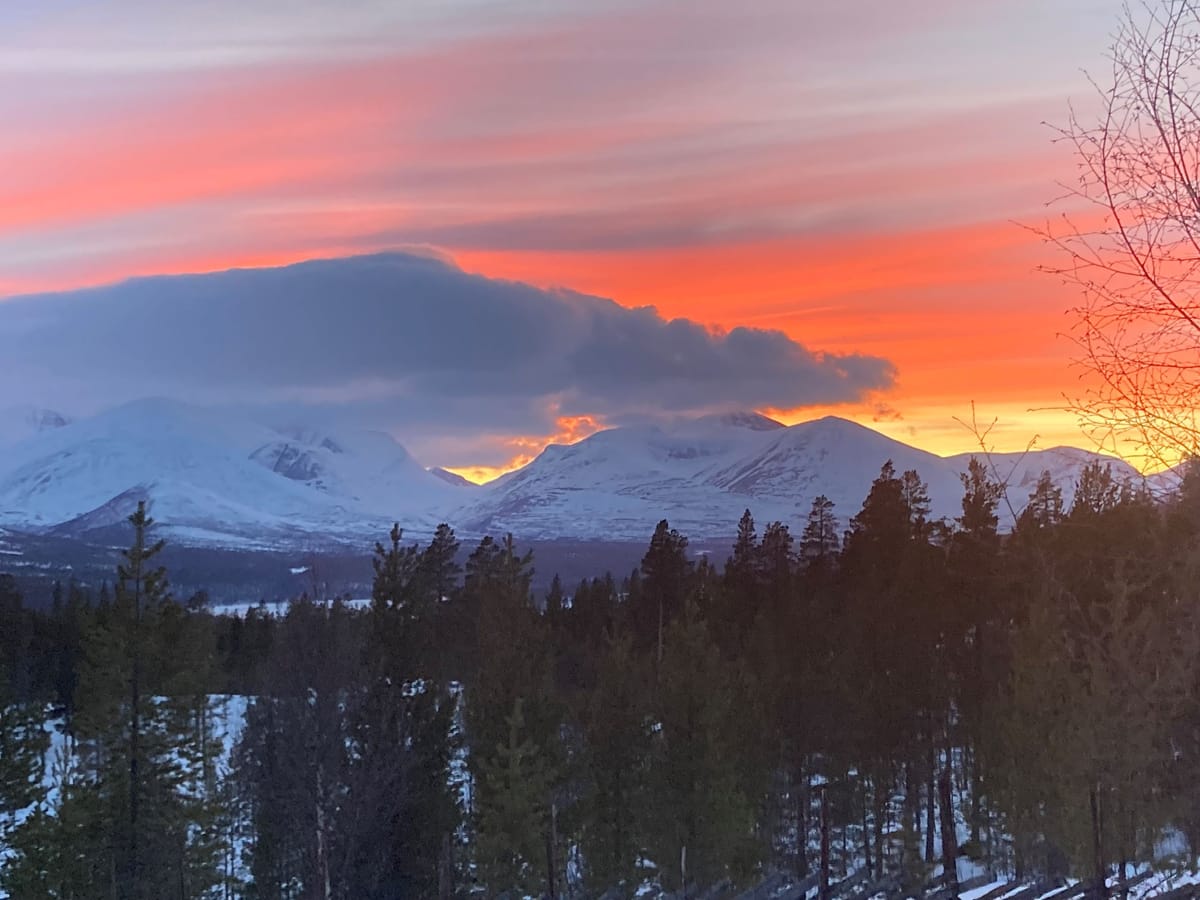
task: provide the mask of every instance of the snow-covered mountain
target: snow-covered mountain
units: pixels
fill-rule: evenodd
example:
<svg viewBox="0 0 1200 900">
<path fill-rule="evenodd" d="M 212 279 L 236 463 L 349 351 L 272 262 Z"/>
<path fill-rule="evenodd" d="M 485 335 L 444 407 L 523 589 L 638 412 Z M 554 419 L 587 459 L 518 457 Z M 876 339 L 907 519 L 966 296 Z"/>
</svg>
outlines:
<svg viewBox="0 0 1200 900">
<path fill-rule="evenodd" d="M 992 453 L 989 458 L 995 479 L 1008 485 L 1008 500 L 1018 514 L 1023 508 L 1043 472 L 1049 472 L 1052 481 L 1062 490 L 1064 507 L 1069 509 L 1074 496 L 1075 486 L 1083 469 L 1091 463 L 1098 460 L 1111 466 L 1116 480 L 1140 482 L 1141 477 L 1135 468 L 1124 460 L 1073 447 L 1060 446 L 1021 453 Z M 946 461 L 958 470 L 965 470 L 972 455 L 968 453 L 950 457 Z M 1147 479 L 1152 490 L 1158 486 L 1158 479 Z"/>
<path fill-rule="evenodd" d="M 185 543 L 229 545 L 296 545 L 316 539 L 342 539 L 358 543 L 383 532 L 396 519 L 416 534 L 433 530 L 439 520 L 438 512 L 457 505 L 456 489 L 426 472 L 388 435 L 371 433 L 331 436 L 299 429 L 273 429 L 241 417 L 164 400 L 143 400 L 49 431 L 0 449 L 0 526 L 81 535 L 121 523 L 140 499 L 148 499 L 166 534 Z"/>
<path fill-rule="evenodd" d="M 75 423 L 49 414 L 42 421 L 55 427 L 28 427 L 24 439 L 0 444 L 0 528 L 76 536 L 104 536 L 146 498 L 167 536 L 182 544 L 311 547 L 335 541 L 365 547 L 397 521 L 415 538 L 430 533 L 441 520 L 452 523 L 464 537 L 509 531 L 524 539 L 644 540 L 662 517 L 696 540 L 732 535 L 743 509 L 750 508 L 760 524 L 778 519 L 799 530 L 816 495 L 832 498 L 843 525 L 857 511 L 884 462 L 890 459 L 898 472 L 914 468 L 928 484 L 934 517 L 952 517 L 960 513 L 961 482 L 970 454 L 944 459 L 833 416 L 789 427 L 752 412 L 712 416 L 659 426 L 643 425 L 605 430 L 573 445 L 550 445 L 530 464 L 480 488 L 442 470 L 425 468 L 389 435 L 376 432 L 331 433 L 293 422 L 269 426 L 239 415 L 163 400 L 142 400 Z M 1068 503 L 1080 470 L 1098 455 L 1070 447 L 1025 454 L 994 454 L 991 461 L 1010 484 L 1010 500 L 1019 512 L 1043 469 L 1051 472 Z M 1113 459 L 1117 477 L 1137 477 L 1131 466 Z"/>
<path fill-rule="evenodd" d="M 441 480 L 456 487 L 471 488 L 475 488 L 475 484 L 462 476 L 456 473 L 439 466 L 435 466 L 428 469 L 429 473 Z"/>
<path fill-rule="evenodd" d="M 751 414 L 707 418 L 670 427 L 640 426 L 603 431 L 571 446 L 551 445 L 530 464 L 493 482 L 464 510 L 460 521 L 476 531 L 509 531 L 528 538 L 644 539 L 662 517 L 686 534 L 702 539 L 731 535 L 742 512 L 748 507 L 760 523 L 778 520 L 800 529 L 816 496 L 823 494 L 833 501 L 843 525 L 857 512 L 884 463 L 891 459 L 897 473 L 913 468 L 927 482 L 934 518 L 953 518 L 961 513 L 962 474 L 972 454 L 944 458 L 907 445 L 852 422 L 833 416 L 789 427 Z M 1080 470 L 1096 458 L 1111 462 L 1117 478 L 1137 478 L 1136 470 L 1123 461 L 1072 448 L 1058 448 L 1024 454 L 992 454 L 991 463 L 1010 482 L 1009 499 L 1019 513 L 1043 470 L 1049 470 L 1069 504 Z"/>
</svg>

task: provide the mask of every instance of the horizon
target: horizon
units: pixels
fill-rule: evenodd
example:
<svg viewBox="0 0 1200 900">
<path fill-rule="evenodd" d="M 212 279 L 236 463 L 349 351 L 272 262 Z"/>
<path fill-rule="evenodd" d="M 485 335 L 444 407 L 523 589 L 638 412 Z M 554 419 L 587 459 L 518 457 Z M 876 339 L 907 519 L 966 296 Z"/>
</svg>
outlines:
<svg viewBox="0 0 1200 900">
<path fill-rule="evenodd" d="M 1069 444 L 1040 445 L 1035 441 L 1014 450 L 1004 450 L 994 447 L 966 446 L 944 452 L 933 451 L 889 434 L 872 423 L 865 423 L 834 413 L 826 413 L 786 423 L 761 410 L 732 408 L 703 414 L 668 417 L 605 427 L 573 438 L 548 443 L 530 458 L 502 471 L 444 466 L 436 460 L 412 457 L 426 472 L 439 469 L 461 477 L 474 486 L 482 487 L 533 463 L 542 452 L 552 446 L 574 446 L 604 432 L 626 429 L 653 428 L 669 433 L 675 429 L 708 422 L 721 423 L 734 418 L 754 416 L 778 426 L 778 430 L 801 428 L 827 421 L 844 423 L 868 430 L 887 439 L 942 459 L 951 459 L 972 456 L 1008 456 L 1068 450 L 1077 451 L 1116 461 L 1130 461 L 1100 448 Z M 241 408 L 233 409 L 188 402 L 161 396 L 149 395 L 123 401 L 83 416 L 76 416 L 65 410 L 22 404 L 0 409 L 0 413 L 42 414 L 48 413 L 64 417 L 69 425 L 129 408 L 166 403 L 176 407 L 218 413 L 233 413 L 246 421 L 272 429 L 308 428 L 325 429 L 326 423 L 314 421 L 273 421 L 271 416 Z M 407 451 L 407 445 L 403 431 L 364 428 L 360 430 L 385 434 Z M 964 422 L 963 429 L 973 442 L 974 437 Z M 340 433 L 337 426 L 329 428 L 335 438 Z M 37 433 L 18 439 L 37 440 Z M 1140 475 L 1147 476 L 1157 473 L 1138 470 Z M 4 445 L 4 434 L 0 430 L 0 448 Z M 57 426 L 40 432 L 53 431 Z"/>
</svg>

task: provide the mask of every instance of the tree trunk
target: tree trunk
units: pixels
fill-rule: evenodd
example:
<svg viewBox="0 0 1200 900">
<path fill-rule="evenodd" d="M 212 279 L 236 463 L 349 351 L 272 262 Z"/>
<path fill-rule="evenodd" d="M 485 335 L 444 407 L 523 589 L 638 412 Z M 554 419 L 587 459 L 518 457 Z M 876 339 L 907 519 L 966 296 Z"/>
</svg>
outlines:
<svg viewBox="0 0 1200 900">
<path fill-rule="evenodd" d="M 809 869 L 807 851 L 807 845 L 809 824 L 808 820 L 811 786 L 810 778 L 806 772 L 803 777 L 803 788 L 798 794 L 797 826 L 798 834 L 797 859 L 797 872 L 800 878 L 808 877 Z"/>
<path fill-rule="evenodd" d="M 982 780 L 979 773 L 978 758 L 973 748 L 970 754 L 971 820 L 971 840 L 977 844 L 981 843 L 982 809 Z"/>
<path fill-rule="evenodd" d="M 936 753 L 931 729 L 927 758 L 927 780 L 926 791 L 927 795 L 926 816 L 925 851 L 925 861 L 929 864 L 934 863 L 935 853 L 935 824 L 936 774 Z"/>
<path fill-rule="evenodd" d="M 1089 797 L 1092 829 L 1093 855 L 1093 896 L 1099 900 L 1106 900 L 1108 893 L 1107 889 L 1104 856 L 1102 824 L 1102 809 L 1099 783 L 1089 791 Z"/>
<path fill-rule="evenodd" d="M 865 868 L 869 875 L 874 877 L 875 873 L 873 862 L 871 832 L 868 819 L 868 802 L 864 794 L 861 810 L 861 822 L 863 841 L 864 862 Z M 843 857 L 845 857 L 845 849 L 843 846 Z"/>
<path fill-rule="evenodd" d="M 957 900 L 959 889 L 957 874 L 957 857 L 956 834 L 951 776 L 949 760 L 940 777 L 942 848 L 945 885 L 952 898 Z"/>
<path fill-rule="evenodd" d="M 442 846 L 439 860 L 438 883 L 438 900 L 451 900 L 452 894 L 450 849 L 451 845 L 451 837 L 449 831 L 443 835 Z"/>
<path fill-rule="evenodd" d="M 139 798 L 140 710 L 140 668 L 135 636 L 134 657 L 131 678 L 131 702 L 129 752 L 129 860 L 128 864 L 129 888 L 132 896 L 139 892 L 140 868 L 139 825 Z"/>
<path fill-rule="evenodd" d="M 141 723 L 140 719 L 141 629 L 142 582 L 140 552 L 135 552 L 132 557 L 134 594 L 133 598 L 132 661 L 130 683 L 129 789 L 129 855 L 128 868 L 130 896 L 138 896 L 141 892 L 141 885 L 139 831 L 139 764 Z M 139 535 L 137 551 L 140 551 L 141 540 Z"/>
<path fill-rule="evenodd" d="M 885 818 L 888 812 L 888 804 L 884 789 L 877 780 L 873 787 L 874 811 L 874 819 L 873 824 L 876 864 L 875 877 L 882 877 L 885 870 L 885 857 L 883 841 Z"/>
<path fill-rule="evenodd" d="M 658 622 L 657 645 L 657 664 L 658 670 L 661 670 L 664 653 L 664 614 L 663 603 L 661 595 L 658 600 Z"/>
<path fill-rule="evenodd" d="M 329 865 L 325 815 L 323 800 L 323 782 L 321 769 L 318 765 L 316 776 L 317 797 L 316 806 L 316 832 L 318 875 L 323 892 L 321 896 L 325 900 L 331 900 L 332 895 L 330 866 Z"/>
<path fill-rule="evenodd" d="M 557 813 L 556 804 L 551 803 L 550 808 L 549 826 L 546 837 L 547 863 L 547 874 L 548 896 L 549 900 L 558 900 L 555 853 L 557 841 L 556 828 L 556 821 Z"/>
<path fill-rule="evenodd" d="M 827 787 L 822 784 L 820 800 L 820 879 L 819 900 L 829 900 L 830 894 L 830 853 L 829 810 Z"/>
<path fill-rule="evenodd" d="M 1129 887 L 1127 870 L 1129 860 L 1132 854 L 1131 846 L 1134 842 L 1135 830 L 1133 812 L 1122 816 L 1123 824 L 1120 849 L 1121 857 L 1119 877 L 1122 897 L 1128 900 Z"/>
</svg>

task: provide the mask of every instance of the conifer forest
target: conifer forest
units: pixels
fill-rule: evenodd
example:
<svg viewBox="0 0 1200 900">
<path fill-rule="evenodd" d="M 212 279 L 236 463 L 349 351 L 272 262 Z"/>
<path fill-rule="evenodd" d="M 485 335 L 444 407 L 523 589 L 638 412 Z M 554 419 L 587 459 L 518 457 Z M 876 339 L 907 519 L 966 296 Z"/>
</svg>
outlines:
<svg viewBox="0 0 1200 900">
<path fill-rule="evenodd" d="M 1158 501 L 1096 464 L 1085 470 L 1069 510 L 1047 475 L 1027 498 L 1011 532 L 997 529 L 1003 505 L 1012 501 L 977 461 L 964 476 L 961 516 L 932 522 L 921 476 L 885 465 L 858 510 L 841 510 L 819 497 L 797 529 L 743 515 L 725 560 L 695 555 L 668 522 L 647 523 L 648 545 L 639 568 L 531 593 L 534 559 L 505 535 L 462 548 L 450 526 L 418 545 L 396 528 L 375 547 L 371 601 L 299 596 L 284 613 L 223 614 L 198 596 L 173 597 L 149 515 L 139 506 L 109 583 L 88 586 L 63 578 L 45 603 L 21 596 L 11 578 L 0 575 L 0 891 L 14 898 L 562 898 L 779 896 L 770 885 L 800 885 L 798 896 L 956 896 L 973 884 L 1063 884 L 1063 896 L 1119 894 L 1156 871 L 1188 869 L 1200 851 L 1200 632 L 1195 595 L 1200 569 L 1200 479 L 1188 475 L 1176 497 Z"/>
</svg>

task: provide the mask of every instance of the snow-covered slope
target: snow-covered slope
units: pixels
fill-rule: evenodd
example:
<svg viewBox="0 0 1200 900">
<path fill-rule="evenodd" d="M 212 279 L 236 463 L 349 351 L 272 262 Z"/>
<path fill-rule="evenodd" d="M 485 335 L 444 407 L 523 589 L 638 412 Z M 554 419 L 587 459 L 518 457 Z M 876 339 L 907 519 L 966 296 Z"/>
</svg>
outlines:
<svg viewBox="0 0 1200 900">
<path fill-rule="evenodd" d="M 1062 491 L 1064 507 L 1069 509 L 1074 496 L 1075 486 L 1083 469 L 1092 462 L 1099 460 L 1111 466 L 1114 477 L 1119 481 L 1140 479 L 1140 475 L 1133 466 L 1123 460 L 1072 447 L 1056 447 L 1022 453 L 990 453 L 989 461 L 996 479 L 1008 484 L 1008 499 L 1018 514 L 1024 506 L 1043 472 L 1049 472 L 1052 480 Z M 972 454 L 963 454 L 946 459 L 956 468 L 965 470 Z"/>
<path fill-rule="evenodd" d="M 552 445 L 527 466 L 484 487 L 477 500 L 465 508 L 461 521 L 474 531 L 509 531 L 527 538 L 568 537 L 642 541 L 660 518 L 665 518 L 686 534 L 700 539 L 732 535 L 743 509 L 749 508 L 760 523 L 779 519 L 799 531 L 816 496 L 823 494 L 833 500 L 843 526 L 857 512 L 885 461 L 891 460 L 897 473 L 914 468 L 927 483 L 934 517 L 953 518 L 961 513 L 962 473 L 972 454 L 945 458 L 908 446 L 848 420 L 831 417 L 787 427 L 752 414 L 707 418 L 670 427 L 637 426 L 603 431 L 571 446 Z M 997 468 L 1011 479 L 1010 498 L 1019 513 L 1043 469 L 1049 469 L 1069 500 L 1080 469 L 1099 455 L 1071 447 L 1030 453 L 993 455 Z M 1117 477 L 1137 477 L 1133 469 L 1119 460 L 1111 460 Z"/>
<path fill-rule="evenodd" d="M 439 520 L 438 512 L 456 504 L 456 490 L 428 474 L 389 436 L 372 434 L 333 438 L 312 434 L 282 433 L 244 418 L 164 400 L 139 401 L 31 438 L 0 450 L 0 525 L 80 535 L 118 523 L 146 497 L 166 533 L 188 543 L 250 545 L 297 544 L 318 536 L 359 542 L 365 535 L 377 535 L 395 518 L 413 532 L 431 531 Z"/>
<path fill-rule="evenodd" d="M 451 485 L 468 489 L 476 487 L 477 485 L 460 475 L 456 473 L 439 466 L 435 466 L 428 469 L 429 473 L 439 479 Z"/>
<path fill-rule="evenodd" d="M 704 419 L 669 427 L 645 425 L 605 430 L 573 445 L 550 445 L 532 463 L 485 486 L 476 502 L 464 511 L 463 526 L 478 531 L 509 531 L 527 538 L 570 537 L 641 541 L 661 518 L 667 517 L 677 527 L 694 536 L 728 534 L 731 509 L 734 524 L 744 508 L 744 500 L 707 482 L 707 474 L 757 447 L 767 437 L 783 427 L 767 427 L 761 417 L 748 428 L 738 420 Z M 771 502 L 772 511 L 790 512 L 790 502 Z M 763 508 L 762 519 L 772 515 Z"/>
<path fill-rule="evenodd" d="M 643 541 L 662 517 L 695 539 L 722 538 L 732 534 L 743 510 L 749 508 L 761 524 L 778 519 L 799 530 L 816 495 L 832 498 L 843 525 L 856 513 L 885 461 L 891 460 L 898 473 L 914 468 L 927 483 L 935 518 L 960 514 L 961 479 L 971 455 L 941 458 L 833 416 L 789 427 L 752 412 L 712 416 L 660 426 L 643 425 L 605 430 L 573 445 L 552 445 L 527 466 L 483 487 L 464 484 L 444 472 L 426 469 L 389 435 L 377 432 L 331 433 L 302 424 L 266 425 L 242 416 L 163 400 L 143 400 L 79 422 L 32 429 L 22 441 L 0 446 L 0 529 L 44 531 L 67 536 L 97 536 L 122 523 L 139 501 L 147 498 L 167 537 L 184 543 L 232 546 L 311 546 L 336 541 L 366 547 L 398 520 L 410 535 L 421 537 L 445 520 L 467 537 L 510 530 L 522 539 L 587 539 Z M 1049 470 L 1069 501 L 1080 470 L 1097 455 L 1070 447 L 1024 454 L 995 454 L 992 463 L 1010 483 L 1010 498 L 1019 512 L 1043 469 Z M 1111 460 L 1117 477 L 1136 476 L 1128 464 Z"/>
<path fill-rule="evenodd" d="M 274 429 L 278 436 L 251 452 L 251 458 L 269 470 L 349 503 L 387 515 L 391 509 L 409 516 L 417 510 L 428 509 L 433 513 L 460 499 L 459 491 L 445 480 L 431 473 L 412 458 L 405 448 L 389 435 L 378 431 L 349 432 L 332 435 L 299 426 L 286 426 Z"/>
</svg>

